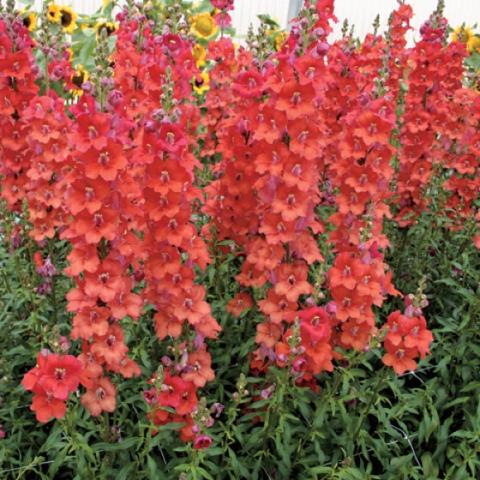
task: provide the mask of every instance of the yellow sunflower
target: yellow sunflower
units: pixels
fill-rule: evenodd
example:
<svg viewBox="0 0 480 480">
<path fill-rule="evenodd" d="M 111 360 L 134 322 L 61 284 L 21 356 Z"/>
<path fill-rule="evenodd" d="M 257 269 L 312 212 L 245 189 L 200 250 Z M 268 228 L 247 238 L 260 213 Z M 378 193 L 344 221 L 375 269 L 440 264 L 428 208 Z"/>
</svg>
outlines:
<svg viewBox="0 0 480 480">
<path fill-rule="evenodd" d="M 97 33 L 97 37 L 99 37 L 102 33 L 102 31 L 106 31 L 107 36 L 109 36 L 117 30 L 117 25 L 113 22 L 109 22 L 105 20 L 101 20 L 95 25 L 95 29 Z"/>
<path fill-rule="evenodd" d="M 219 30 L 214 18 L 207 12 L 194 15 L 190 20 L 191 28 L 191 32 L 197 36 L 204 39 L 209 39 L 215 35 Z"/>
<path fill-rule="evenodd" d="M 72 83 L 77 87 L 71 90 L 74 96 L 80 96 L 84 93 L 81 87 L 83 83 L 87 81 L 89 77 L 88 71 L 80 64 L 78 64 L 74 73 L 71 78 Z"/>
<path fill-rule="evenodd" d="M 480 37 L 475 35 L 471 27 L 462 25 L 457 27 L 452 34 L 451 39 L 453 41 L 457 41 L 465 44 L 467 49 L 470 53 L 476 51 L 480 49 Z"/>
<path fill-rule="evenodd" d="M 202 72 L 194 78 L 192 82 L 194 92 L 200 95 L 204 93 L 209 90 L 210 86 L 210 78 L 208 73 L 206 72 Z"/>
<path fill-rule="evenodd" d="M 34 31 L 36 27 L 37 17 L 36 13 L 32 12 L 22 12 L 22 17 L 23 25 L 30 31 Z"/>
<path fill-rule="evenodd" d="M 77 19 L 77 15 L 70 7 L 66 6 L 59 7 L 60 15 L 60 24 L 62 25 L 63 29 L 66 33 L 72 33 L 77 27 L 76 21 Z"/>
<path fill-rule="evenodd" d="M 480 37 L 476 35 L 474 35 L 467 43 L 467 48 L 470 53 L 474 52 L 480 52 Z"/>
<path fill-rule="evenodd" d="M 61 16 L 60 11 L 60 7 L 53 3 L 52 3 L 48 5 L 47 15 L 48 19 L 50 22 L 59 23 L 60 21 Z"/>
<path fill-rule="evenodd" d="M 466 44 L 473 35 L 473 31 L 472 31 L 471 27 L 465 26 L 466 25 L 461 25 L 454 30 L 451 37 L 452 41 L 458 41 Z"/>
<path fill-rule="evenodd" d="M 197 43 L 193 48 L 192 51 L 193 56 L 195 60 L 197 68 L 200 68 L 205 65 L 206 61 L 206 49 L 201 45 Z"/>
<path fill-rule="evenodd" d="M 274 42 L 276 51 L 280 51 L 282 48 L 285 42 L 288 37 L 288 33 L 285 31 L 277 31 L 274 38 Z"/>
</svg>

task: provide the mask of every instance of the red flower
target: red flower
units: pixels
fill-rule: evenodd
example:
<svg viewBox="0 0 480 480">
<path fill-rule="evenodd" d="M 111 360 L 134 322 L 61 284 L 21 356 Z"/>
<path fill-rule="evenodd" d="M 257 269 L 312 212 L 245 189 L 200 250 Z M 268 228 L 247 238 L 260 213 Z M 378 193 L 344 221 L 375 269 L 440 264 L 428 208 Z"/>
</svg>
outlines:
<svg viewBox="0 0 480 480">
<path fill-rule="evenodd" d="M 179 415 L 185 415 L 191 413 L 197 404 L 197 397 L 193 383 L 184 380 L 177 376 L 170 376 L 167 372 L 161 390 L 158 396 L 160 405 L 174 408 Z"/>
<path fill-rule="evenodd" d="M 318 307 L 313 307 L 297 313 L 300 319 L 300 328 L 302 339 L 303 340 L 312 344 L 319 342 L 324 342 L 328 341 L 331 333 L 331 324 L 330 319 L 324 308 Z"/>
<path fill-rule="evenodd" d="M 242 72 L 238 75 L 232 87 L 241 97 L 245 98 L 249 98 L 258 97 L 262 93 L 264 86 L 264 80 L 261 74 L 258 71 L 251 70 Z"/>
<path fill-rule="evenodd" d="M 162 150 L 167 152 L 174 153 L 178 152 L 182 149 L 187 145 L 187 139 L 186 139 L 182 128 L 178 125 L 167 123 L 162 123 L 159 129 L 158 134 L 158 147 Z"/>
<path fill-rule="evenodd" d="M 65 355 L 49 354 L 46 358 L 41 370 L 41 374 L 37 383 L 47 392 L 51 392 L 55 399 L 64 400 L 68 399 L 68 394 L 75 391 L 78 387 L 82 370 L 82 363 L 75 357 L 71 355 Z"/>
<path fill-rule="evenodd" d="M 416 367 L 416 358 L 420 357 L 423 358 L 429 353 L 429 348 L 430 344 L 433 340 L 433 335 L 427 328 L 426 322 L 424 316 L 412 317 L 403 316 L 398 310 L 389 315 L 386 326 L 387 332 L 384 341 L 384 345 L 386 352 L 382 360 L 387 365 L 393 367 L 397 374 L 401 374 L 408 370 L 413 371 Z"/>
<path fill-rule="evenodd" d="M 81 160 L 84 164 L 85 174 L 88 179 L 96 179 L 100 177 L 107 181 L 111 181 L 116 178 L 120 170 L 126 166 L 126 160 L 124 155 L 122 146 L 110 140 L 108 140 L 106 145 L 102 149 L 91 148 L 85 152 Z"/>
<path fill-rule="evenodd" d="M 37 366 L 25 374 L 22 383 L 25 389 L 30 390 L 41 395 L 47 395 L 55 399 L 65 401 L 68 397 L 69 393 L 74 392 L 78 387 L 82 370 L 82 363 L 75 357 L 71 355 L 63 355 L 51 353 L 45 355 L 41 353 L 37 357 Z"/>
<path fill-rule="evenodd" d="M 64 417 L 66 412 L 66 402 L 56 398 L 50 393 L 38 393 L 33 396 L 30 409 L 36 413 L 36 418 L 40 423 L 45 423 L 53 418 L 60 419 Z"/>
</svg>

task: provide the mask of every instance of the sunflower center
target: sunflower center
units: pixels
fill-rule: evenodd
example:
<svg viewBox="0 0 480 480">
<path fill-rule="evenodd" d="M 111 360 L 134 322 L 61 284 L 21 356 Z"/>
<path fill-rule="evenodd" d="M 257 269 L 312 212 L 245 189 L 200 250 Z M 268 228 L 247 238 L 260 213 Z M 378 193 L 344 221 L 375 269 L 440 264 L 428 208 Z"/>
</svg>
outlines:
<svg viewBox="0 0 480 480">
<path fill-rule="evenodd" d="M 84 72 L 80 72 L 78 71 L 72 78 L 72 83 L 76 86 L 80 88 L 82 84 L 83 84 L 85 80 L 85 76 Z"/>
<path fill-rule="evenodd" d="M 70 26 L 71 25 L 73 21 L 73 17 L 71 13 L 65 10 L 61 10 L 61 15 L 60 22 L 61 20 L 61 25 L 66 28 Z"/>
</svg>

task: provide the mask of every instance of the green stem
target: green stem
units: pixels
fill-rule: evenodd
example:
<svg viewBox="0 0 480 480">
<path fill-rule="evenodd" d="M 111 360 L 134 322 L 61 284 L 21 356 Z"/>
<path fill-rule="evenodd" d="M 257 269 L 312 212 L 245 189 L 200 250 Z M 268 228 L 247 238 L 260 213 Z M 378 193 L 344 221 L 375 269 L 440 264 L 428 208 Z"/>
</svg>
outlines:
<svg viewBox="0 0 480 480">
<path fill-rule="evenodd" d="M 51 294 L 52 298 L 53 314 L 55 324 L 58 324 L 58 308 L 56 291 L 55 284 L 55 276 L 53 276 L 52 279 L 52 289 Z M 54 265 L 55 261 L 53 245 L 53 240 L 51 240 L 48 244 L 49 255 L 51 260 Z"/>
<path fill-rule="evenodd" d="M 387 373 L 387 369 L 383 366 L 382 369 L 378 376 L 374 389 L 368 403 L 361 413 L 358 423 L 353 435 L 353 444 L 356 443 L 364 420 L 369 411 L 377 397 L 378 393 Z"/>
</svg>

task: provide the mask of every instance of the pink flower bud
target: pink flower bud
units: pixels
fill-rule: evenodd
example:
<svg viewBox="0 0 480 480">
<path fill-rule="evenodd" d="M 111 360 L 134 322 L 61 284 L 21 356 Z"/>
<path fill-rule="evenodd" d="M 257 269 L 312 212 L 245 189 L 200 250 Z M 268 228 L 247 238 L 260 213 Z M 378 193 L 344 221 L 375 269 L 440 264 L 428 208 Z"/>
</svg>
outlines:
<svg viewBox="0 0 480 480">
<path fill-rule="evenodd" d="M 194 443 L 193 445 L 195 449 L 204 449 L 209 447 L 212 443 L 212 438 L 207 435 L 199 435 L 194 439 Z"/>
</svg>

